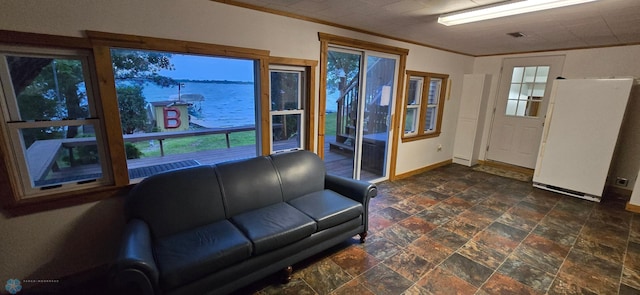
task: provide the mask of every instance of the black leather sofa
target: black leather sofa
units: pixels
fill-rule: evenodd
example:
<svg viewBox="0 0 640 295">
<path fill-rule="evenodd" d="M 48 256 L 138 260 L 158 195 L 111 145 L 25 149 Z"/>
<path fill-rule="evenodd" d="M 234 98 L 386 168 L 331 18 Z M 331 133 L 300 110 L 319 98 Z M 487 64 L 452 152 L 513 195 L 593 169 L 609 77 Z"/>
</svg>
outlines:
<svg viewBox="0 0 640 295">
<path fill-rule="evenodd" d="M 226 294 L 278 271 L 290 270 L 293 264 L 358 235 L 363 243 L 367 232 L 368 202 L 378 193 L 375 185 L 327 174 L 323 161 L 314 153 L 307 151 L 295 151 L 244 160 L 181 169 L 154 175 L 137 184 L 127 197 L 125 204 L 127 223 L 120 251 L 112 269 L 112 283 L 116 290 L 135 287 L 138 294 Z"/>
</svg>

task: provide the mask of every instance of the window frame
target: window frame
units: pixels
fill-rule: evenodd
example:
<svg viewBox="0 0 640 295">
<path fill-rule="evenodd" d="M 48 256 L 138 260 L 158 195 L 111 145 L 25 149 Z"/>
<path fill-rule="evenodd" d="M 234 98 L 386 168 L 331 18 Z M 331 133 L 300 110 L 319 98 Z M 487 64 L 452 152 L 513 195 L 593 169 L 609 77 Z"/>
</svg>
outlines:
<svg viewBox="0 0 640 295">
<path fill-rule="evenodd" d="M 527 65 L 525 66 L 513 66 L 510 84 L 509 97 L 507 98 L 504 115 L 509 117 L 528 118 L 537 118 L 544 114 L 537 111 L 545 96 L 546 89 L 549 79 L 550 65 Z M 516 84 L 518 88 L 518 94 L 514 100 L 512 97 L 512 89 Z M 546 73 L 543 80 L 538 79 L 543 77 L 538 75 L 541 68 L 546 68 Z M 527 69 L 534 68 L 533 76 L 527 76 Z M 521 68 L 521 74 L 518 74 L 519 78 L 518 80 L 514 80 L 516 77 L 516 69 Z M 509 105 L 515 103 L 515 107 L 511 113 Z M 529 115 L 531 109 L 534 109 L 535 115 Z M 526 85 L 527 93 L 523 93 L 523 89 Z M 528 77 L 532 77 L 531 81 L 526 80 Z M 542 89 L 536 88 L 538 86 L 544 86 Z M 535 93 L 538 91 L 542 90 L 542 93 Z M 520 108 L 523 103 L 524 107 Z"/>
<path fill-rule="evenodd" d="M 189 166 L 199 164 L 203 165 L 214 164 L 214 162 L 207 160 L 201 161 L 197 158 L 192 157 L 191 152 L 186 152 L 179 149 L 167 149 L 162 146 L 169 146 L 173 140 L 188 139 L 192 139 L 201 135 L 215 134 L 218 136 L 226 136 L 227 148 L 231 148 L 230 134 L 237 132 L 250 132 L 252 137 L 256 142 L 252 145 L 252 149 L 245 151 L 241 154 L 232 154 L 238 158 L 247 158 L 265 154 L 264 146 L 260 144 L 269 138 L 264 136 L 260 127 L 260 120 L 257 116 L 256 111 L 263 107 L 263 97 L 259 96 L 261 92 L 260 77 L 258 59 L 252 58 L 235 56 L 231 57 L 200 53 L 162 50 L 154 49 L 125 47 L 119 46 L 117 47 L 109 47 L 110 54 L 109 61 L 113 71 L 113 57 L 119 54 L 121 50 L 127 53 L 132 52 L 139 54 L 170 54 L 173 58 L 179 55 L 186 57 L 206 60 L 218 58 L 220 59 L 241 61 L 244 65 L 251 64 L 251 70 L 255 83 L 250 86 L 254 89 L 247 90 L 244 97 L 251 98 L 241 106 L 251 109 L 244 117 L 252 121 L 240 126 L 239 131 L 227 131 L 228 133 L 221 132 L 214 129 L 225 129 L 218 125 L 202 126 L 210 130 L 199 130 L 192 133 L 190 128 L 186 128 L 190 115 L 187 111 L 185 106 L 182 112 L 178 109 L 185 104 L 179 105 L 165 106 L 161 108 L 156 105 L 153 106 L 153 112 L 158 112 L 160 108 L 164 116 L 156 114 L 157 118 L 164 118 L 164 124 L 156 125 L 157 130 L 137 132 L 130 134 L 134 137 L 133 141 L 128 135 L 124 134 L 125 141 L 129 141 L 124 145 L 129 145 L 146 141 L 136 137 L 140 136 L 148 138 L 158 143 L 159 151 L 158 161 L 153 164 L 160 164 L 158 165 L 176 163 L 163 159 L 164 156 L 170 157 L 182 154 L 181 158 L 177 159 L 174 157 L 171 161 L 182 160 L 196 160 L 196 164 L 188 164 Z M 138 183 L 150 175 L 145 175 L 149 173 L 138 173 L 132 170 L 140 169 L 131 166 L 132 162 L 138 160 L 128 159 L 126 161 L 128 176 L 131 183 Z M 189 93 L 184 87 L 195 81 L 187 80 L 178 84 L 182 87 L 182 95 Z M 174 126 L 166 126 L 172 119 L 179 123 Z M 156 156 L 145 155 L 145 160 L 148 161 Z M 173 112 L 176 117 L 167 117 L 168 112 Z M 124 115 L 120 114 L 119 121 L 122 125 L 122 119 Z M 206 150 L 212 150 L 216 148 L 208 146 Z M 114 86 L 118 92 L 117 84 L 114 79 Z M 154 100 L 147 100 L 147 103 L 153 104 Z M 215 163 L 223 161 L 223 160 L 215 161 Z M 153 165 L 147 162 L 145 165 Z M 177 134 L 170 134 L 175 131 Z M 183 129 L 178 129 L 179 125 Z M 198 69 L 207 69 L 202 67 Z M 144 88 L 149 87 L 146 84 Z M 182 132 L 187 134 L 179 134 Z M 120 100 L 118 104 L 120 107 Z M 253 126 L 255 130 L 251 129 Z"/>
<path fill-rule="evenodd" d="M 275 72 L 284 73 L 293 73 L 298 74 L 297 92 L 298 94 L 297 100 L 298 107 L 297 109 L 283 110 L 274 110 L 270 108 L 270 132 L 271 130 L 270 139 L 270 153 L 274 153 L 306 148 L 305 143 L 306 133 L 305 129 L 307 100 L 307 95 L 305 90 L 307 82 L 307 75 L 305 67 L 294 66 L 274 65 L 270 64 L 269 69 L 269 92 L 271 95 L 273 86 L 271 83 L 271 73 Z M 276 116 L 285 116 L 289 115 L 300 115 L 300 133 L 300 146 L 296 148 L 277 150 L 274 149 L 273 132 L 273 118 Z M 270 107 L 272 104 L 272 99 L 270 94 Z"/>
<path fill-rule="evenodd" d="M 110 52 L 110 48 L 124 48 L 163 51 L 188 54 L 194 54 L 254 60 L 256 65 L 256 78 L 259 85 L 257 94 L 259 98 L 260 112 L 256 125 L 258 135 L 262 138 L 258 154 L 267 155 L 270 150 L 270 136 L 269 91 L 269 64 L 271 60 L 278 63 L 292 60 L 281 58 L 269 58 L 269 51 L 204 43 L 90 31 L 86 31 L 86 38 L 60 36 L 0 30 L 0 45 L 13 46 L 34 46 L 48 49 L 85 50 L 91 56 L 90 75 L 95 79 L 96 105 L 98 117 L 102 119 L 102 129 L 106 156 L 110 161 L 105 164 L 111 177 L 109 183 L 103 183 L 90 187 L 79 186 L 74 189 L 65 191 L 49 191 L 45 194 L 34 197 L 26 197 L 21 188 L 21 180 L 14 171 L 20 168 L 14 158 L 10 147 L 5 144 L 0 144 L 0 204 L 13 215 L 22 215 L 95 201 L 111 197 L 125 195 L 135 184 L 128 177 L 124 139 L 122 133 Z M 3 122 L 0 126 L 0 138 L 6 139 L 11 136 L 10 131 Z M 303 60 L 302 65 L 312 67 L 315 74 L 315 64 Z M 313 140 L 308 136 L 306 146 L 311 146 Z M 313 120 L 312 116 L 307 116 L 307 120 Z M 309 127 L 309 131 L 313 134 L 313 129 Z M 294 65 L 301 60 L 294 60 Z M 308 77 L 313 81 L 314 77 Z"/>
<path fill-rule="evenodd" d="M 318 61 L 314 60 L 290 58 L 284 57 L 271 56 L 269 59 L 269 73 L 272 68 L 281 69 L 291 68 L 294 69 L 304 69 L 304 81 L 302 81 L 302 95 L 303 99 L 302 103 L 303 111 L 302 129 L 304 130 L 304 134 L 301 139 L 302 149 L 311 150 L 315 145 L 314 137 L 315 133 L 315 120 L 316 98 L 315 93 L 316 69 L 318 65 Z M 271 99 L 270 96 L 270 87 L 269 90 L 269 97 L 268 101 L 270 106 Z M 272 146 L 270 150 L 272 153 L 277 151 L 273 151 Z M 272 140 L 270 137 L 269 143 L 271 144 Z M 268 83 L 270 83 L 270 73 L 269 75 L 269 79 Z M 269 125 L 269 129 L 271 132 L 271 125 Z"/>
<path fill-rule="evenodd" d="M 199 54 L 203 55 L 254 60 L 256 64 L 256 70 L 259 100 L 259 117 L 256 123 L 257 136 L 261 137 L 258 154 L 267 155 L 270 149 L 268 137 L 270 133 L 269 98 L 268 88 L 269 78 L 268 69 L 269 51 L 185 41 L 119 34 L 91 31 L 86 31 L 87 34 L 93 45 L 101 93 L 102 97 L 111 97 L 109 104 L 104 106 L 107 113 L 110 109 L 114 114 L 118 114 L 118 105 L 111 59 L 111 48 L 118 48 L 146 50 L 190 54 Z M 114 178 L 116 185 L 126 185 L 130 184 L 127 168 L 126 155 L 124 151 L 124 141 L 121 131 L 121 124 L 119 115 L 109 117 L 105 123 L 110 127 L 107 134 L 113 165 L 124 168 L 114 169 Z"/>
<path fill-rule="evenodd" d="M 441 128 L 445 102 L 449 87 L 448 88 L 449 75 L 436 73 L 407 70 L 406 72 L 407 78 L 404 104 L 403 117 L 402 142 L 407 142 L 429 138 L 438 137 L 441 133 Z M 422 80 L 420 91 L 420 100 L 417 109 L 417 123 L 414 127 L 415 131 L 408 133 L 405 130 L 408 117 L 408 110 L 412 108 L 417 108 L 413 105 L 409 105 L 410 85 L 413 78 L 414 81 L 416 77 Z M 429 104 L 429 93 L 431 89 L 431 83 L 432 79 L 437 79 L 441 80 L 438 98 L 435 104 Z M 432 130 L 426 130 L 427 109 L 436 107 L 435 128 Z"/>
<path fill-rule="evenodd" d="M 401 74 L 405 72 L 409 50 L 402 48 L 335 35 L 326 33 L 319 32 L 318 37 L 320 41 L 320 70 L 318 108 L 318 140 L 316 149 L 319 156 L 324 160 L 325 126 L 326 120 L 325 115 L 327 99 L 326 94 L 327 83 L 326 79 L 327 71 L 327 60 L 330 47 L 344 47 L 344 48 L 369 50 L 387 54 L 398 55 L 399 61 L 397 71 L 397 90 L 394 97 L 395 101 L 390 121 L 389 129 L 393 134 L 389 144 L 391 149 L 390 153 L 388 178 L 392 181 L 398 178 L 396 174 L 396 166 L 398 149 L 399 133 L 403 130 L 401 118 L 403 96 L 402 94 L 401 85 L 405 84 L 405 75 Z"/>
<path fill-rule="evenodd" d="M 404 134 L 417 135 L 420 127 L 420 111 L 423 101 L 423 93 L 424 83 L 425 79 L 423 77 L 415 76 L 417 79 L 413 77 L 409 76 L 408 80 L 407 93 L 407 101 L 405 113 L 405 129 L 403 130 Z M 416 111 L 413 117 L 413 121 L 411 124 L 413 130 L 407 133 L 406 126 L 408 125 L 406 120 L 410 119 L 409 118 L 409 109 Z M 409 104 L 411 92 L 411 84 L 413 81 L 417 81 L 416 90 L 414 93 L 415 103 Z"/>
<path fill-rule="evenodd" d="M 0 43 L 0 63 L 3 67 L 0 77 L 7 83 L 2 83 L 3 92 L 0 96 L 2 100 L 1 104 L 5 110 L 0 117 L 4 118 L 2 124 L 8 134 L 5 141 L 5 148 L 12 156 L 11 160 L 17 169 L 12 170 L 14 179 L 18 179 L 21 185 L 16 186 L 18 193 L 25 199 L 30 199 L 57 193 L 65 193 L 80 189 L 104 186 L 112 183 L 110 167 L 106 164 L 110 162 L 103 144 L 105 143 L 103 119 L 100 110 L 100 100 L 97 94 L 97 85 L 93 67 L 92 53 L 85 49 L 76 49 L 42 48 L 30 46 L 6 46 Z M 87 95 L 88 110 L 88 117 L 84 118 L 59 119 L 51 120 L 37 120 L 22 118 L 18 105 L 18 98 L 15 93 L 6 61 L 7 56 L 77 60 L 81 62 L 83 78 Z M 57 183 L 50 185 L 37 185 L 29 169 L 27 149 L 24 145 L 21 130 L 33 128 L 61 127 L 66 126 L 84 126 L 93 124 L 95 132 L 95 137 L 100 163 L 101 177 L 76 181 L 69 181 Z"/>
</svg>

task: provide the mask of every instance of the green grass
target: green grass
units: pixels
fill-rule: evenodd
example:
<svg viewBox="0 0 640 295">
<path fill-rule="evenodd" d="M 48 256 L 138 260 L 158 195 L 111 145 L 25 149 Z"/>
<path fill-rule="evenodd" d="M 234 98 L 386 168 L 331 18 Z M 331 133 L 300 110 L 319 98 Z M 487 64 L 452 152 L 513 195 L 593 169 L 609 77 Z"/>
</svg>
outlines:
<svg viewBox="0 0 640 295">
<path fill-rule="evenodd" d="M 168 139 L 164 140 L 163 145 L 165 155 L 187 153 L 219 149 L 227 149 L 225 134 L 215 134 L 213 135 L 195 136 L 191 137 Z M 246 131 L 233 133 L 229 135 L 231 147 L 254 145 L 256 144 L 255 131 Z M 160 146 L 157 140 L 132 143 L 143 153 L 142 158 L 153 157 L 160 157 Z M 325 136 L 334 136 L 336 133 L 336 123 L 337 113 L 327 113 L 325 124 Z"/>
<path fill-rule="evenodd" d="M 325 116 L 325 136 L 334 135 L 336 134 L 336 125 L 337 113 L 333 112 L 335 113 L 327 113 Z"/>
<path fill-rule="evenodd" d="M 208 135 L 169 139 L 164 140 L 163 145 L 165 155 L 174 154 L 187 153 L 219 149 L 227 149 L 225 134 L 215 134 L 213 135 Z M 229 135 L 231 147 L 254 145 L 256 144 L 255 135 L 255 131 L 246 131 L 242 132 L 237 132 Z M 160 157 L 160 147 L 157 140 L 152 141 L 138 142 L 133 144 L 143 153 L 143 158 L 150 157 Z"/>
</svg>

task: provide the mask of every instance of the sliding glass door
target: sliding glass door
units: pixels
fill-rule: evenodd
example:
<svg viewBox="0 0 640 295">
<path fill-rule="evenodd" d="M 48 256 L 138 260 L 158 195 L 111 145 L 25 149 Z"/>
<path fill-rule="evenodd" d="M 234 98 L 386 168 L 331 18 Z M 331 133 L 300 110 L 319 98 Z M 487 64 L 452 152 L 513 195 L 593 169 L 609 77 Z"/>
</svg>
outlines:
<svg viewBox="0 0 640 295">
<path fill-rule="evenodd" d="M 383 179 L 387 177 L 389 152 L 390 132 L 390 120 L 393 103 L 393 96 L 396 90 L 398 57 L 393 55 L 364 51 L 359 51 L 336 47 L 330 47 L 328 52 L 327 65 L 327 98 L 325 136 L 325 160 L 329 173 L 365 180 Z"/>
</svg>

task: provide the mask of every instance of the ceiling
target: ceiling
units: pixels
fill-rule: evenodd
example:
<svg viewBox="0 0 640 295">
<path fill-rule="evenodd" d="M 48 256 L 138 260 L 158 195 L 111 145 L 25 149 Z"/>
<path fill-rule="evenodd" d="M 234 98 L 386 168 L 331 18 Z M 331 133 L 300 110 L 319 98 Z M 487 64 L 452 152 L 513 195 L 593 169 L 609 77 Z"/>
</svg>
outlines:
<svg viewBox="0 0 640 295">
<path fill-rule="evenodd" d="M 586 48 L 634 44 L 640 44 L 640 0 L 601 0 L 594 2 L 550 10 L 448 27 L 437 23 L 437 18 L 441 14 L 505 1 L 503 0 L 238 0 L 228 1 L 221 2 L 317 21 L 368 32 L 400 40 L 475 56 L 479 56 L 579 48 Z M 522 32 L 524 37 L 516 38 L 506 35 L 513 32 Z"/>
</svg>

